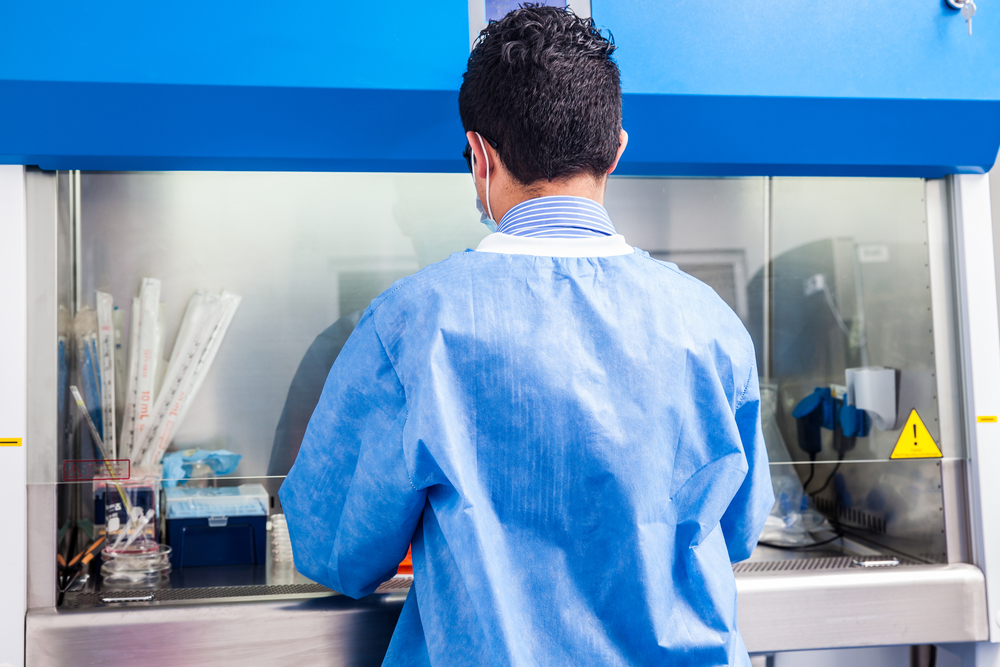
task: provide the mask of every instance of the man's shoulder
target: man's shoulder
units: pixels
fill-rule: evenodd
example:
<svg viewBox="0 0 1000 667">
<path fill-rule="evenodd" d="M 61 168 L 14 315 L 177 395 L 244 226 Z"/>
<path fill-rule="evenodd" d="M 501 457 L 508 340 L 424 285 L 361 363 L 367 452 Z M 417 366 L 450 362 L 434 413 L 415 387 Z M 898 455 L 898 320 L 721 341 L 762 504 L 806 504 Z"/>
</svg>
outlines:
<svg viewBox="0 0 1000 667">
<path fill-rule="evenodd" d="M 639 251 L 635 254 L 641 258 L 644 268 L 650 273 L 667 284 L 673 289 L 681 292 L 704 297 L 719 297 L 714 289 L 705 283 L 680 269 L 677 264 L 652 257 L 648 252 Z"/>
<path fill-rule="evenodd" d="M 704 341 L 713 341 L 732 353 L 753 355 L 753 343 L 744 323 L 733 309 L 717 292 L 713 287 L 681 270 L 676 264 L 651 257 L 647 252 L 638 253 L 645 262 L 645 270 L 650 274 L 657 285 L 662 285 L 665 293 L 670 295 L 670 310 L 677 310 L 689 332 Z"/>
<path fill-rule="evenodd" d="M 410 275 L 397 280 L 385 291 L 371 302 L 370 309 L 374 312 L 384 309 L 413 304 L 415 300 L 429 292 L 451 287 L 458 284 L 460 274 L 465 273 L 468 269 L 473 251 L 455 252 L 445 259 L 429 265 Z"/>
<path fill-rule="evenodd" d="M 645 263 L 645 268 L 664 289 L 675 295 L 680 299 L 696 303 L 706 310 L 690 312 L 689 314 L 701 314 L 709 316 L 721 316 L 739 321 L 738 317 L 729 305 L 719 295 L 714 288 L 701 280 L 683 271 L 674 263 L 651 257 L 647 252 L 636 253 Z"/>
</svg>

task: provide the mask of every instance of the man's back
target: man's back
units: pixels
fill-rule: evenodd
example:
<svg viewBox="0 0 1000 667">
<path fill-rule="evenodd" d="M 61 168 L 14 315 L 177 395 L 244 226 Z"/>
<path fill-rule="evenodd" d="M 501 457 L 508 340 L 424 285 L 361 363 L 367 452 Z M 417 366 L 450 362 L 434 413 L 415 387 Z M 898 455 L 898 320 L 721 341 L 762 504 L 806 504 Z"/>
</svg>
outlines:
<svg viewBox="0 0 1000 667">
<path fill-rule="evenodd" d="M 287 512 L 331 527 L 327 535 L 296 539 L 296 560 L 304 574 L 353 596 L 368 593 L 391 573 L 407 545 L 398 535 L 413 535 L 414 583 L 385 664 L 484 665 L 740 664 L 747 658 L 735 628 L 736 594 L 730 562 L 748 556 L 773 501 L 758 420 L 759 400 L 752 342 L 734 313 L 705 285 L 639 251 L 611 257 L 550 257 L 482 252 L 460 253 L 396 284 L 372 304 L 336 362 L 281 497 Z"/>
</svg>

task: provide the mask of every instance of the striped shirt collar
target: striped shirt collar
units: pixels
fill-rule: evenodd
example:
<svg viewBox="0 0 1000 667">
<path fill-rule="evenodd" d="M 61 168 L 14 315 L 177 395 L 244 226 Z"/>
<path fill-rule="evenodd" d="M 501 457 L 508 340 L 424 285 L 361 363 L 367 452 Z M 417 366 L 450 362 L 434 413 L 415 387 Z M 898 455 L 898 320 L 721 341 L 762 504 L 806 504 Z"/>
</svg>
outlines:
<svg viewBox="0 0 1000 667">
<path fill-rule="evenodd" d="M 524 201 L 511 208 L 503 217 L 497 227 L 497 232 L 510 235 L 538 238 L 561 238 L 565 239 L 610 236 L 616 235 L 617 233 L 604 207 L 593 200 L 572 196 L 545 196 Z"/>
</svg>

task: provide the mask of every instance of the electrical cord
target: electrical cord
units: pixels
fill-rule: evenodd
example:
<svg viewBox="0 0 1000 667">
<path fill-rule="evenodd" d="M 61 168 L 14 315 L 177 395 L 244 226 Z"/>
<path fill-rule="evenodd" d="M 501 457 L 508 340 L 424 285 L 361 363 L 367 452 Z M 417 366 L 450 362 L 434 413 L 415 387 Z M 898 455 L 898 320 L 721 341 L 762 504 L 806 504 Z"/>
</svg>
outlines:
<svg viewBox="0 0 1000 667">
<path fill-rule="evenodd" d="M 803 484 L 803 490 L 805 490 L 814 478 L 815 472 L 815 454 L 810 454 L 810 461 L 809 474 L 807 478 Z"/>
<path fill-rule="evenodd" d="M 851 334 L 851 330 L 846 324 L 834 301 L 832 294 L 828 286 L 824 283 L 821 289 L 823 293 L 828 306 L 835 319 L 838 326 L 846 337 L 850 338 Z"/>
<path fill-rule="evenodd" d="M 760 541 L 759 540 L 758 545 L 781 550 L 792 551 L 799 551 L 806 550 L 831 543 L 838 540 L 842 539 L 843 535 L 842 533 L 838 532 L 834 537 L 807 545 L 784 545 L 770 542 Z"/>
<path fill-rule="evenodd" d="M 815 490 L 810 492 L 806 491 L 812 496 L 817 495 L 827 488 L 837 472 L 843 461 L 844 455 L 841 453 L 835 466 L 830 474 L 822 486 Z M 807 484 L 802 487 L 806 490 Z"/>
<path fill-rule="evenodd" d="M 852 343 L 852 330 L 848 326 L 835 302 L 831 291 L 824 278 L 816 290 L 822 292 L 825 300 L 838 326 L 849 342 L 858 347 L 862 355 L 862 366 L 868 366 L 867 334 L 862 306 L 859 307 L 855 323 L 859 325 L 857 331 L 857 340 Z M 863 306 L 863 298 L 861 292 L 860 277 L 860 264 L 855 262 L 855 289 L 857 302 Z M 807 296 L 811 293 L 807 291 Z"/>
</svg>

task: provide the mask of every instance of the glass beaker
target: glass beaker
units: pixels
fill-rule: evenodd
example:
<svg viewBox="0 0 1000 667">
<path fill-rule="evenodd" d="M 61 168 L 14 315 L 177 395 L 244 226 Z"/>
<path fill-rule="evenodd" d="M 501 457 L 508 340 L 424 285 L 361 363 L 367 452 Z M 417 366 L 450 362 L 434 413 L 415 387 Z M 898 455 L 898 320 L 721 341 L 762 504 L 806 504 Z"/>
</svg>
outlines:
<svg viewBox="0 0 1000 667">
<path fill-rule="evenodd" d="M 158 541 L 158 508 L 159 500 L 158 483 L 154 480 L 120 482 L 119 484 L 108 483 L 106 487 L 105 503 L 106 539 L 104 550 L 110 553 L 136 552 L 141 553 L 156 550 Z M 129 506 L 132 512 L 131 517 L 128 510 Z M 123 492 L 127 501 L 122 499 Z"/>
</svg>

